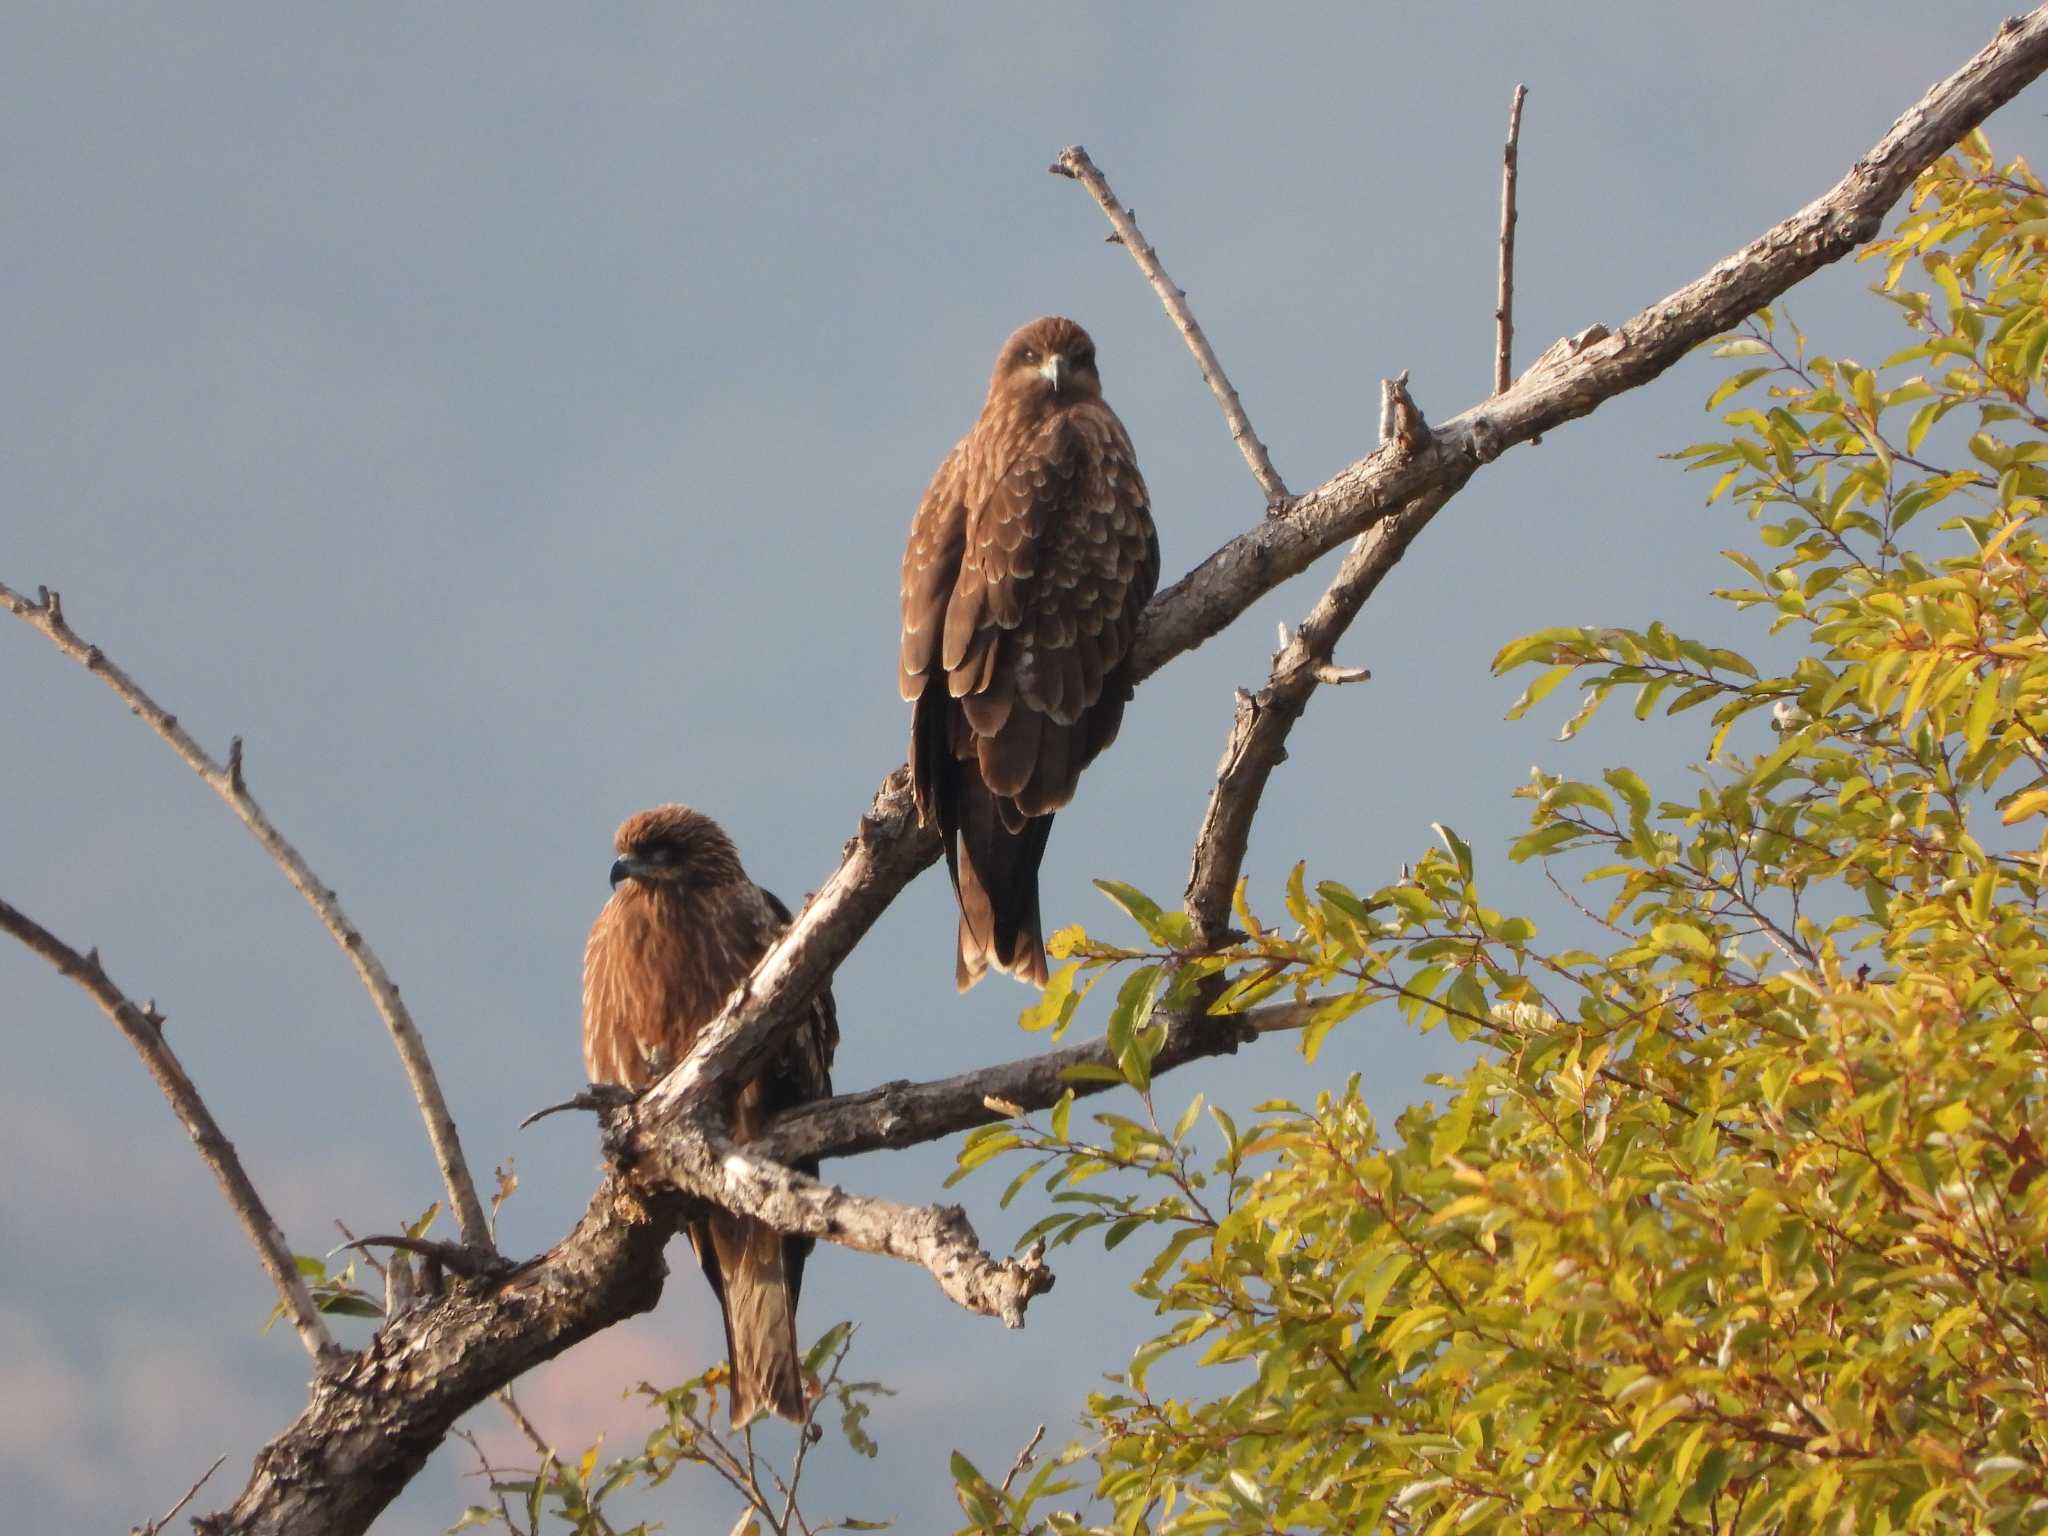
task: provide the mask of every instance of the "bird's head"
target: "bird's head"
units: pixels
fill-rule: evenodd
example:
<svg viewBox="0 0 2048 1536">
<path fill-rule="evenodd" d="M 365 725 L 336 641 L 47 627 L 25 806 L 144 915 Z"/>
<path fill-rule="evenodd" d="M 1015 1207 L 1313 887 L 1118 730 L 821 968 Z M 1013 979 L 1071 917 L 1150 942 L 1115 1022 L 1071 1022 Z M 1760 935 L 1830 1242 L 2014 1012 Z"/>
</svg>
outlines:
<svg viewBox="0 0 2048 1536">
<path fill-rule="evenodd" d="M 625 820 L 615 836 L 616 858 L 609 875 L 613 888 L 630 879 L 651 890 L 718 886 L 745 878 L 734 844 L 716 822 L 686 806 L 673 803 L 644 811 Z"/>
<path fill-rule="evenodd" d="M 1093 340 L 1078 324 L 1061 316 L 1047 316 L 1033 321 L 1014 332 L 1003 345 L 991 378 L 990 395 L 1047 402 L 1101 397 L 1101 385 Z"/>
</svg>

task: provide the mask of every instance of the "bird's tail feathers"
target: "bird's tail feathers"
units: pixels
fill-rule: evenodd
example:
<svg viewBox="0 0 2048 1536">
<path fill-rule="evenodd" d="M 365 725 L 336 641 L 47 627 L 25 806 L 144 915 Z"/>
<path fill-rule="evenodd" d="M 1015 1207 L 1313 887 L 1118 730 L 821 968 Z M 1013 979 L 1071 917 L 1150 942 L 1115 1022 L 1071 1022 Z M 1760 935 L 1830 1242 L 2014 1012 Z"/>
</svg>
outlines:
<svg viewBox="0 0 2048 1536">
<path fill-rule="evenodd" d="M 731 1411 L 736 1428 L 770 1411 L 792 1422 L 803 1422 L 813 1390 L 804 1375 L 795 1328 L 796 1300 L 781 1235 L 760 1222 L 718 1210 L 709 1217 L 711 1256 L 715 1263 L 731 1368 Z"/>
<path fill-rule="evenodd" d="M 910 760 L 913 794 L 921 824 L 949 829 L 955 817 L 949 802 L 948 786 L 957 771 L 949 737 L 951 728 L 947 710 L 948 696 L 942 680 L 929 680 L 914 704 Z"/>
<path fill-rule="evenodd" d="M 1031 818 L 1017 832 L 1008 829 L 999 803 L 968 764 L 956 766 L 952 798 L 958 811 L 957 836 L 948 838 L 948 848 L 960 909 L 955 986 L 964 993 L 991 967 L 1042 988 L 1049 977 L 1040 913 L 1037 875 L 1053 819 L 1051 815 Z"/>
</svg>

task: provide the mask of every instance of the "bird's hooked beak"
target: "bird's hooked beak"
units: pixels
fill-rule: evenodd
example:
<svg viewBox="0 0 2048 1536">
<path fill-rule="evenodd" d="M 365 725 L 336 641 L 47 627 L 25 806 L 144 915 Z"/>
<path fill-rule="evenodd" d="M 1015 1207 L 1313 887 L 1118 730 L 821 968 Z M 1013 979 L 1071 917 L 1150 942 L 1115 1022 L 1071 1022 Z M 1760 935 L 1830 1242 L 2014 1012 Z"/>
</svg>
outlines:
<svg viewBox="0 0 2048 1536">
<path fill-rule="evenodd" d="M 610 884 L 615 890 L 623 880 L 631 878 L 647 878 L 652 872 L 652 866 L 641 860 L 630 857 L 620 857 L 612 864 L 610 872 Z"/>
<path fill-rule="evenodd" d="M 1046 358 L 1039 369 L 1040 375 L 1049 382 L 1054 392 L 1058 393 L 1071 375 L 1071 368 L 1068 359 L 1062 354 L 1053 354 Z"/>
</svg>

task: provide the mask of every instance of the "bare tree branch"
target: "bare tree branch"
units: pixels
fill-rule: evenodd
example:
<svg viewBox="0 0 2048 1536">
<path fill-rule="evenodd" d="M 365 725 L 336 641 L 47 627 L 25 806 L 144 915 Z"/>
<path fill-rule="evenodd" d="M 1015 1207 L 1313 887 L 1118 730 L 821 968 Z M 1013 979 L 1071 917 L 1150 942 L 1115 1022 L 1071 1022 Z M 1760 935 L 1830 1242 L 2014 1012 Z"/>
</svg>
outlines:
<svg viewBox="0 0 2048 1536">
<path fill-rule="evenodd" d="M 1504 392 L 1509 385 L 1513 335 L 1513 284 L 1519 137 L 1526 87 L 1518 83 L 1513 94 L 1504 149 L 1497 296 L 1494 389 L 1496 394 Z"/>
<path fill-rule="evenodd" d="M 139 1008 L 109 978 L 95 949 L 82 955 L 19 910 L 0 899 L 0 929 L 11 934 L 87 992 L 128 1039 L 185 1128 L 257 1252 L 303 1345 L 321 1369 L 334 1365 L 346 1355 L 331 1336 L 299 1272 L 287 1242 L 243 1168 L 238 1157 L 163 1035 L 164 1020 L 152 1004 Z"/>
<path fill-rule="evenodd" d="M 1267 498 L 1269 510 L 1279 511 L 1290 501 L 1290 494 L 1245 414 L 1240 400 L 1186 301 L 1186 294 L 1166 274 L 1155 251 L 1136 225 L 1133 213 L 1116 200 L 1105 178 L 1080 145 L 1066 147 L 1049 169 L 1051 173 L 1081 182 L 1095 198 L 1115 230 L 1112 240 L 1123 245 L 1143 272 L 1193 354 L 1204 377 L 1222 409 L 1234 440 Z"/>
<path fill-rule="evenodd" d="M 459 1138 L 421 1037 L 393 981 L 365 937 L 347 918 L 333 889 L 326 886 L 245 789 L 241 738 L 233 738 L 226 767 L 216 763 L 187 731 L 96 645 L 87 643 L 67 624 L 58 594 L 43 588 L 34 602 L 0 582 L 0 602 L 104 682 L 169 745 L 192 770 L 225 801 L 306 900 L 348 957 L 391 1035 L 421 1112 L 463 1241 L 486 1253 L 495 1251 L 484 1211 L 462 1153 Z"/>
<path fill-rule="evenodd" d="M 901 1259 L 925 1267 L 948 1298 L 969 1311 L 1000 1318 L 1009 1328 L 1021 1327 L 1029 1300 L 1052 1288 L 1054 1276 L 1042 1263 L 1042 1247 L 1017 1260 L 997 1261 L 984 1252 L 964 1210 L 957 1206 L 912 1207 L 873 1197 L 853 1194 L 762 1156 L 757 1145 L 735 1143 L 705 1108 L 628 1131 L 619 1159 L 638 1176 L 750 1215 L 779 1230 L 820 1238 L 865 1252 Z"/>
<path fill-rule="evenodd" d="M 784 1163 L 810 1158 L 833 1158 L 907 1147 L 1053 1105 L 1070 1089 L 1077 1099 L 1122 1087 L 1121 1079 L 1073 1075 L 1076 1068 L 1115 1068 L 1116 1057 L 1105 1036 L 1081 1044 L 931 1082 L 898 1080 L 866 1090 L 808 1103 L 778 1116 L 748 1147 L 758 1156 Z M 1269 1005 L 1226 1017 L 1233 1030 L 1227 1037 L 1216 1029 L 1217 1019 L 1179 1014 L 1168 1019 L 1168 1032 L 1149 1069 L 1153 1078 L 1198 1059 L 1227 1051 L 1246 1038 L 1303 1029 L 1322 1006 L 1318 1001 Z"/>
<path fill-rule="evenodd" d="M 1016 1478 L 1033 1464 L 1036 1450 L 1043 1439 L 1046 1429 L 1045 1424 L 1040 1424 L 1013 1463 L 1001 1486 L 1001 1492 L 1006 1495 L 1010 1493 Z"/>
<path fill-rule="evenodd" d="M 1275 655 L 1269 680 L 1256 695 L 1238 690 L 1234 723 L 1194 847 L 1184 904 L 1204 948 L 1223 942 L 1229 926 L 1233 896 L 1248 846 L 1251 826 L 1269 777 L 1286 756 L 1285 739 L 1333 665 L 1333 648 L 1389 569 L 1399 560 L 1413 538 L 1464 481 L 1424 493 L 1359 537 L 1320 601 Z M 1429 443 L 1427 427 L 1407 391 L 1405 373 L 1383 384 L 1381 430 L 1384 452 L 1414 456 Z"/>
</svg>

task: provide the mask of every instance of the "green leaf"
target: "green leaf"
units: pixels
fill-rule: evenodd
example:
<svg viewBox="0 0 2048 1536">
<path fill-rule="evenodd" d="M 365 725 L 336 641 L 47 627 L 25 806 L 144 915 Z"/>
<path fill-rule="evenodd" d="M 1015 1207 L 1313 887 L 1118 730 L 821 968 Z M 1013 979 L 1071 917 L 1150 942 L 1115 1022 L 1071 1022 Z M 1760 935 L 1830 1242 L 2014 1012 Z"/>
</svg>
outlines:
<svg viewBox="0 0 2048 1536">
<path fill-rule="evenodd" d="M 1657 943 L 1667 948 L 1684 950 L 1703 957 L 1712 957 L 1715 952 L 1714 941 L 1698 928 L 1686 923 L 1673 922 L 1655 925 L 1652 935 Z"/>
<path fill-rule="evenodd" d="M 828 1361 L 832 1359 L 851 1336 L 853 1329 L 852 1321 L 842 1321 L 828 1328 L 812 1345 L 803 1357 L 804 1370 L 813 1375 L 820 1375 Z"/>
<path fill-rule="evenodd" d="M 1554 666 L 1542 673 L 1524 689 L 1505 716 L 1508 721 L 1521 718 L 1527 711 L 1544 698 L 1566 677 L 1576 670 L 1576 664 L 1568 663 Z"/>
<path fill-rule="evenodd" d="M 1471 848 L 1448 827 L 1442 823 L 1432 822 L 1431 826 L 1452 856 L 1463 879 L 1468 882 L 1473 878 L 1473 858 Z"/>
<path fill-rule="evenodd" d="M 1047 1030 L 1060 1020 L 1080 970 L 1079 962 L 1069 962 L 1053 973 L 1037 1000 L 1020 1011 L 1019 1027 L 1028 1032 Z"/>
<path fill-rule="evenodd" d="M 1134 887 L 1119 881 L 1098 879 L 1092 884 L 1123 910 L 1155 941 L 1160 940 L 1163 914 L 1160 905 Z"/>
<path fill-rule="evenodd" d="M 1156 963 L 1134 969 L 1122 984 L 1106 1029 L 1107 1041 L 1125 1080 L 1142 1091 L 1149 1086 L 1149 1055 L 1141 1038 L 1153 1010 L 1160 968 Z"/>
</svg>

